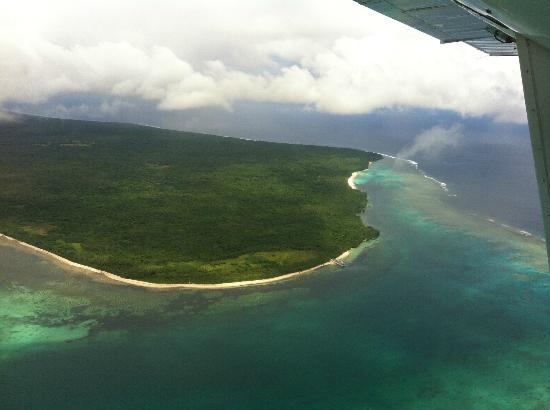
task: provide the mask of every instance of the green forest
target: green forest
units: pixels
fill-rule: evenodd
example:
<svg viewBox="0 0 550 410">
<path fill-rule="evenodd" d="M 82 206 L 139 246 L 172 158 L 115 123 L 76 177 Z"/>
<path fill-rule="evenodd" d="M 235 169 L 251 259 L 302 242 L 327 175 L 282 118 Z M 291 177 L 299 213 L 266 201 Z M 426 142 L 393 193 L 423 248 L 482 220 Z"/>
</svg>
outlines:
<svg viewBox="0 0 550 410">
<path fill-rule="evenodd" d="M 129 278 L 159 283 L 216 283 L 267 278 L 315 266 L 339 255 L 344 251 L 378 235 L 375 229 L 363 225 L 358 215 L 366 205 L 366 194 L 349 188 L 346 181 L 352 172 L 367 168 L 370 161 L 380 159 L 381 155 L 349 149 L 262 142 L 119 123 L 106 123 L 20 116 L 14 121 L 0 123 L 0 232 L 77 262 Z"/>
</svg>

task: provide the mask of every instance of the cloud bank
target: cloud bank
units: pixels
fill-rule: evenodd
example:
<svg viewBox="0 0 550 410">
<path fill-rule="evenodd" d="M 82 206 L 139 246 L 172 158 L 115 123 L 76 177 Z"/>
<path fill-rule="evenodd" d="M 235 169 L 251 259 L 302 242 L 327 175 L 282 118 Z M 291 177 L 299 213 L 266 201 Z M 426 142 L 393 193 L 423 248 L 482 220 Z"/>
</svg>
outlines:
<svg viewBox="0 0 550 410">
<path fill-rule="evenodd" d="M 419 107 L 452 110 L 467 116 L 490 116 L 500 122 L 524 122 L 526 118 L 518 63 L 515 58 L 491 58 L 463 44 L 440 46 L 438 41 L 377 14 L 349 0 L 264 0 L 227 0 L 220 2 L 161 0 L 157 1 L 133 0 L 104 1 L 21 0 L 4 5 L 0 21 L 0 103 L 41 103 L 54 96 L 71 93 L 86 93 L 123 99 L 135 98 L 153 101 L 159 110 L 180 110 L 216 106 L 230 109 L 236 101 L 291 103 L 303 108 L 338 114 L 355 114 L 368 113 L 380 108 Z"/>
</svg>

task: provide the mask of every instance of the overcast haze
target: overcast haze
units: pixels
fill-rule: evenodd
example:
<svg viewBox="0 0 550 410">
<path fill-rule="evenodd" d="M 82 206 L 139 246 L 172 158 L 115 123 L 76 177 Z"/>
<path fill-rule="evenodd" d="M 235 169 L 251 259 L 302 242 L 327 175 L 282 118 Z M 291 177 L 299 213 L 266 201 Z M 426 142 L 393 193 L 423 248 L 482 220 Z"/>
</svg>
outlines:
<svg viewBox="0 0 550 410">
<path fill-rule="evenodd" d="M 349 0 L 227 0 L 216 2 L 189 0 L 46 1 L 22 0 L 15 2 L 3 0 L 0 22 L 0 103 L 7 109 L 22 104 L 48 103 L 53 97 L 79 94 L 79 112 L 115 115 L 123 108 L 146 100 L 155 111 L 175 111 L 211 107 L 232 110 L 238 101 L 289 104 L 297 110 L 311 110 L 342 115 L 370 113 L 379 108 L 406 108 L 415 107 L 451 110 L 466 116 L 488 116 L 497 121 L 526 122 L 518 64 L 515 58 L 491 58 L 463 44 L 440 45 L 438 41 L 382 16 Z M 48 114 L 62 113 L 66 108 L 57 100 L 55 105 L 50 104 Z"/>
</svg>

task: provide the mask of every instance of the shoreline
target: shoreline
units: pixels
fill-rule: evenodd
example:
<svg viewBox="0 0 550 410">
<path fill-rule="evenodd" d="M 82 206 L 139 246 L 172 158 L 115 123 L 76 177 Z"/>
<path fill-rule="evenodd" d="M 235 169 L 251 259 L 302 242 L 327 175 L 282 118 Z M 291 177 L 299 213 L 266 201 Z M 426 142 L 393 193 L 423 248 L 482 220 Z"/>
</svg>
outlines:
<svg viewBox="0 0 550 410">
<path fill-rule="evenodd" d="M 340 255 L 324 263 L 301 271 L 293 272 L 265 279 L 248 280 L 235 282 L 230 282 L 211 284 L 180 283 L 166 284 L 156 283 L 127 278 L 105 271 L 75 262 L 46 250 L 16 239 L 7 235 L 0 233 L 0 239 L 8 240 L 8 244 L 10 244 L 33 253 L 45 256 L 64 267 L 68 267 L 82 271 L 89 274 L 96 274 L 100 278 L 109 280 L 119 284 L 123 284 L 145 288 L 154 289 L 225 289 L 264 285 L 280 282 L 298 277 L 310 273 L 327 266 L 339 266 L 339 262 L 348 257 L 354 249 L 360 248 L 361 244 L 356 248 L 352 248 L 344 252 Z M 353 179 L 361 170 L 353 173 L 347 180 L 348 184 L 351 189 L 357 190 L 357 186 L 353 183 Z"/>
<path fill-rule="evenodd" d="M 337 257 L 330 260 L 324 263 L 301 271 L 289 273 L 277 276 L 271 278 L 212 284 L 177 283 L 171 284 L 165 284 L 149 282 L 133 279 L 125 278 L 115 274 L 75 262 L 43 249 L 0 233 L 0 239 L 8 240 L 8 245 L 21 248 L 32 253 L 45 256 L 64 267 L 68 267 L 82 271 L 89 274 L 99 274 L 101 279 L 107 279 L 119 284 L 123 284 L 153 289 L 225 289 L 255 286 L 280 282 L 310 273 L 324 267 L 337 265 L 336 261 L 339 261 L 349 256 L 354 248 L 346 251 Z"/>
<path fill-rule="evenodd" d="M 353 181 L 354 178 L 358 175 L 359 171 L 355 171 L 357 172 L 353 172 L 351 176 L 348 178 L 347 182 L 349 187 L 354 190 L 357 190 L 357 187 Z M 369 165 L 370 167 L 370 162 Z"/>
</svg>

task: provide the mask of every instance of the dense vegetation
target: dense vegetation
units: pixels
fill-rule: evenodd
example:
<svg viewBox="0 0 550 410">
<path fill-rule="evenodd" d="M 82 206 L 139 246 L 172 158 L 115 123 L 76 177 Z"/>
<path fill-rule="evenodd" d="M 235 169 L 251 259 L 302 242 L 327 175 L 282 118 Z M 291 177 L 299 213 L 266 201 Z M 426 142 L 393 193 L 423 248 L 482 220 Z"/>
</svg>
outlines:
<svg viewBox="0 0 550 410">
<path fill-rule="evenodd" d="M 355 150 L 249 141 L 231 138 L 158 129 L 128 124 L 75 121 L 22 116 L 18 121 L 0 123 L 0 232 L 51 251 L 72 260 L 131 278 L 155 282 L 211 283 L 264 278 L 304 269 L 326 261 L 378 234 L 375 230 L 363 225 L 357 215 L 366 204 L 365 194 L 349 189 L 345 181 L 353 171 L 366 168 L 379 155 Z"/>
</svg>

